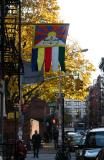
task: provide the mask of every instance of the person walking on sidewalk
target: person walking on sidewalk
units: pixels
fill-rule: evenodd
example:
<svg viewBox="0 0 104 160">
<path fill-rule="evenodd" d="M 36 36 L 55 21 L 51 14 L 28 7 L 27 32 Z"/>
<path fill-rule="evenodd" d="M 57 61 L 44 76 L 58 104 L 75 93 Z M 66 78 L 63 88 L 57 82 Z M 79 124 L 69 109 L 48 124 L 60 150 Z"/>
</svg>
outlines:
<svg viewBox="0 0 104 160">
<path fill-rule="evenodd" d="M 34 158 L 36 158 L 34 157 L 38 158 L 39 151 L 41 143 L 41 138 L 40 133 L 39 135 L 36 129 L 35 132 L 32 136 L 32 142 L 33 146 Z"/>
</svg>

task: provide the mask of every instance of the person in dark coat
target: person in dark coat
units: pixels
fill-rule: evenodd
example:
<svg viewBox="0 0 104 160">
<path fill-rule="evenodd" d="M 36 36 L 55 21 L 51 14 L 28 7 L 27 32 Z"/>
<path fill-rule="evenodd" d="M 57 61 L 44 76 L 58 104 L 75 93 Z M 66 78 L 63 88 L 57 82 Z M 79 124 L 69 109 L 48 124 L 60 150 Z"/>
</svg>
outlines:
<svg viewBox="0 0 104 160">
<path fill-rule="evenodd" d="M 35 132 L 32 136 L 32 142 L 33 146 L 34 158 L 36 158 L 34 157 L 38 158 L 39 151 L 41 143 L 41 138 L 40 133 L 39 135 L 36 129 Z"/>
</svg>

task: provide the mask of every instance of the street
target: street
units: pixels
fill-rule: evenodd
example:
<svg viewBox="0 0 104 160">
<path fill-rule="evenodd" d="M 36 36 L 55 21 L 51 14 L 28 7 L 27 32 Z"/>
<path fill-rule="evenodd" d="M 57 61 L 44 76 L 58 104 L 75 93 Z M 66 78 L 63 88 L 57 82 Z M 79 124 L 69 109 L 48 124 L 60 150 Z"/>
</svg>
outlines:
<svg viewBox="0 0 104 160">
<path fill-rule="evenodd" d="M 40 153 L 39 156 L 38 160 L 55 160 L 55 153 L 50 153 L 46 152 L 48 153 Z M 26 160 L 35 160 L 35 158 L 34 158 L 32 153 L 30 154 L 28 154 Z M 74 153 L 71 153 L 71 160 L 76 160 L 75 155 Z"/>
<path fill-rule="evenodd" d="M 55 154 L 50 154 L 46 153 L 48 154 L 39 154 L 39 158 L 37 159 L 42 160 L 54 160 L 55 158 Z M 28 154 L 26 160 L 31 160 L 35 159 L 33 156 L 33 154 Z"/>
<path fill-rule="evenodd" d="M 99 1 L 97 0 L 76 1 L 72 0 L 69 1 L 53 0 L 0 0 L 0 160 L 14 160 L 19 159 L 32 160 L 62 160 L 91 159 L 104 160 L 104 53 L 104 47 L 103 43 L 104 39 L 104 35 L 103 8 L 104 0 Z M 70 27 L 70 23 L 72 23 L 71 28 Z"/>
</svg>

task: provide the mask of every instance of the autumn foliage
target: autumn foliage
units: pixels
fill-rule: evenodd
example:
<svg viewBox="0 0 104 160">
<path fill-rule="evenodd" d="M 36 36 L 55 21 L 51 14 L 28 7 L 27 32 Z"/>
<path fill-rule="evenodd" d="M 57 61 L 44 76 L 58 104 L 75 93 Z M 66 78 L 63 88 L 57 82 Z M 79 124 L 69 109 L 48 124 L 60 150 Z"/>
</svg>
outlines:
<svg viewBox="0 0 104 160">
<path fill-rule="evenodd" d="M 22 95 L 25 101 L 29 103 L 31 100 L 32 96 L 39 97 L 47 101 L 55 99 L 55 93 L 59 93 L 60 89 L 61 86 L 61 92 L 65 94 L 65 98 L 79 99 L 82 100 L 87 96 L 88 92 L 88 88 L 91 82 L 90 80 L 92 72 L 95 70 L 93 64 L 88 61 L 90 60 L 85 59 L 84 55 L 81 52 L 81 48 L 77 42 L 74 42 L 70 44 L 67 44 L 65 54 L 65 60 L 66 72 L 60 72 L 60 66 L 58 72 L 54 72 L 50 71 L 49 73 L 44 73 L 45 81 L 39 84 L 29 85 L 22 84 Z M 21 38 L 21 52 L 22 60 L 31 61 L 32 40 L 33 34 L 32 36 L 33 30 L 33 29 L 32 25 L 38 23 L 62 23 L 63 21 L 59 19 L 58 12 L 59 14 L 59 7 L 57 4 L 57 0 L 22 0 L 21 9 L 21 15 L 22 20 L 21 33 L 22 33 Z M 18 78 L 17 76 L 13 76 L 9 78 L 8 86 L 9 96 L 12 100 L 15 104 L 15 102 L 18 98 Z M 83 88 L 76 90 L 75 84 L 76 78 L 80 78 L 83 83 Z M 70 41 L 70 38 L 67 39 Z"/>
</svg>

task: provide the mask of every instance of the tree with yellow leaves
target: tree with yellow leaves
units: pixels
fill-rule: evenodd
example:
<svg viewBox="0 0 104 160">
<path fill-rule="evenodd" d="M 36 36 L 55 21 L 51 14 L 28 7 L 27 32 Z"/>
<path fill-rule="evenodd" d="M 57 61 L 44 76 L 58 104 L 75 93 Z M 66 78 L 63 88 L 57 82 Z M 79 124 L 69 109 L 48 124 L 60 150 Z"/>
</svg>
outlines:
<svg viewBox="0 0 104 160">
<path fill-rule="evenodd" d="M 32 42 L 32 38 L 33 28 L 32 26 L 37 23 L 54 23 L 58 22 L 58 15 L 59 7 L 56 0 L 47 0 L 49 1 L 41 0 L 22 0 L 21 3 L 21 38 L 21 54 L 22 60 L 30 61 L 31 57 Z M 8 96 L 9 100 L 12 99 L 11 102 L 11 106 L 13 101 L 14 104 L 15 103 L 17 102 L 19 97 L 18 98 L 19 88 L 20 87 L 19 85 L 18 78 L 20 77 L 16 76 L 10 76 L 9 74 L 9 77 L 6 77 L 6 82 L 8 81 Z M 18 40 L 16 36 L 15 39 L 17 42 L 17 50 L 18 48 Z M 26 90 L 27 93 L 28 89 L 28 87 Z M 12 19 L 12 14 L 11 17 Z M 9 19 L 8 20 L 10 23 Z"/>
<path fill-rule="evenodd" d="M 38 85 L 36 84 L 33 85 L 25 88 L 23 90 L 26 94 L 24 94 L 24 96 L 28 95 L 28 100 L 31 100 L 31 96 L 34 95 L 34 96 L 42 98 L 42 99 L 53 100 L 55 99 L 55 93 L 59 93 L 60 91 L 60 84 L 61 86 L 61 92 L 64 93 L 66 99 L 67 98 L 68 98 L 84 100 L 88 93 L 88 88 L 91 82 L 90 80 L 91 74 L 94 70 L 95 71 L 94 67 L 88 60 L 84 58 L 83 54 L 81 52 L 81 47 L 80 49 L 77 43 L 75 44 L 74 42 L 74 50 L 73 47 L 73 43 L 71 46 L 67 46 L 66 49 L 66 58 L 65 62 L 66 68 L 66 72 L 60 72 L 60 67 L 58 72 L 54 72 L 50 71 L 50 72 L 44 74 L 45 78 L 44 82 Z M 76 89 L 76 80 L 78 80 L 79 78 L 79 81 L 83 82 L 83 87 L 78 89 Z M 29 92 L 27 93 L 25 91 L 27 88 Z"/>
<path fill-rule="evenodd" d="M 55 99 L 55 93 L 59 93 L 60 84 L 61 86 L 61 92 L 65 94 L 65 98 L 70 98 L 83 100 L 87 95 L 88 92 L 87 89 L 90 83 L 90 79 L 92 71 L 94 71 L 94 66 L 87 60 L 86 60 L 81 52 L 81 49 L 77 43 L 73 42 L 71 45 L 67 45 L 66 48 L 65 58 L 66 72 L 60 72 L 60 68 L 58 72 L 54 72 L 50 71 L 49 73 L 44 73 L 45 79 L 45 81 L 39 84 L 37 84 L 26 86 L 24 84 L 22 91 L 23 98 L 25 99 L 25 102 L 29 103 L 31 100 L 32 96 L 39 97 L 48 101 L 49 100 Z M 58 16 L 59 8 L 57 4 L 57 0 L 47 0 L 49 1 L 43 0 L 22 0 L 22 6 L 21 4 L 22 10 L 22 39 L 21 43 L 22 49 L 22 60 L 29 61 L 31 60 L 32 41 L 32 37 L 33 29 L 32 25 L 38 23 L 60 23 Z M 11 98 L 14 104 L 18 98 L 17 92 L 17 88 L 13 85 L 13 79 L 18 77 L 12 77 L 9 83 L 9 90 L 13 90 L 10 94 L 10 100 Z M 83 86 L 84 86 L 82 89 L 76 90 L 75 84 L 76 80 L 75 79 L 76 73 L 83 82 Z M 18 81 L 16 81 L 17 85 Z"/>
</svg>

